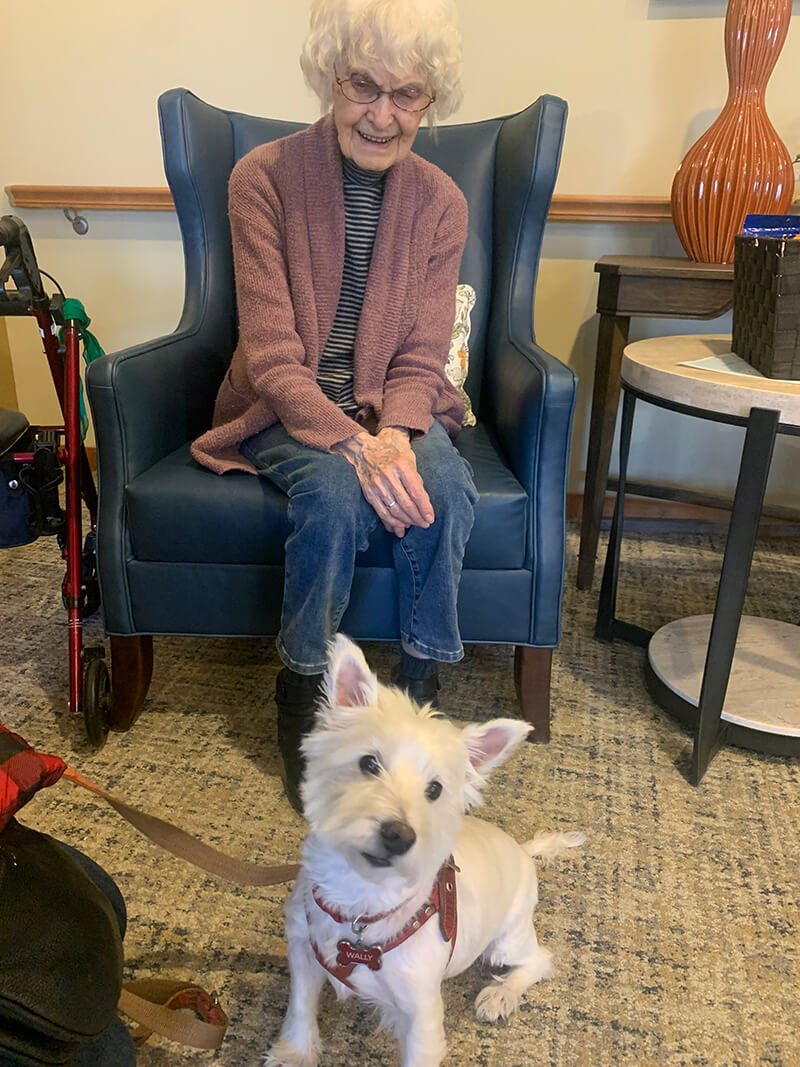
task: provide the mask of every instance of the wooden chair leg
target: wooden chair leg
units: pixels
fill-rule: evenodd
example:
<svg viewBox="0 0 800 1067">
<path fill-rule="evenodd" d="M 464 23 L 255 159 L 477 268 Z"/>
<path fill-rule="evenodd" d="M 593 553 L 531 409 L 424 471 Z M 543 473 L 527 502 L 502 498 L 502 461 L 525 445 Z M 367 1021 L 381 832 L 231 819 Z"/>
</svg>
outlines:
<svg viewBox="0 0 800 1067">
<path fill-rule="evenodd" d="M 550 687 L 553 649 L 549 648 L 535 648 L 518 645 L 515 649 L 514 670 L 514 679 L 521 710 L 524 718 L 535 728 L 528 740 L 539 743 L 547 743 L 550 739 Z"/>
<path fill-rule="evenodd" d="M 112 707 L 109 724 L 111 729 L 122 731 L 130 729 L 142 710 L 152 676 L 153 662 L 152 636 L 110 636 L 112 680 Z"/>
</svg>

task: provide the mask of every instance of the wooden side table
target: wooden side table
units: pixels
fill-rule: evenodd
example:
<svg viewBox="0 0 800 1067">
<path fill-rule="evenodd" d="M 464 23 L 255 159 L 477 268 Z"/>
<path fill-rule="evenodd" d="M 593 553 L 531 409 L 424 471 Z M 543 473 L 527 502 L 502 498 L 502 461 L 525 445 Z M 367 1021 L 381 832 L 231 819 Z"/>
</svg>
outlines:
<svg viewBox="0 0 800 1067">
<path fill-rule="evenodd" d="M 696 263 L 684 258 L 672 257 L 604 256 L 595 263 L 595 271 L 599 273 L 597 310 L 600 316 L 598 335 L 578 562 L 577 587 L 582 590 L 591 587 L 593 577 L 620 392 L 620 368 L 631 316 L 701 319 L 716 318 L 731 307 L 733 295 L 733 265 Z M 658 487 L 637 486 L 637 494 L 659 496 Z"/>
<path fill-rule="evenodd" d="M 744 373 L 724 372 L 684 365 L 689 361 L 730 354 L 730 336 L 708 335 L 652 338 L 626 346 L 621 367 L 621 385 L 624 393 L 621 428 L 619 485 L 603 577 L 595 633 L 600 640 L 622 639 L 649 649 L 646 670 L 647 686 L 657 702 L 696 729 L 690 777 L 698 785 L 716 751 L 726 742 L 776 754 L 800 754 L 800 627 L 776 620 L 741 616 L 775 440 L 778 433 L 800 435 L 800 381 L 784 382 Z M 627 467 L 636 398 L 671 410 L 708 420 L 747 427 L 713 616 L 698 616 L 669 623 L 655 633 L 615 618 Z M 745 370 L 748 366 L 734 355 L 731 360 Z"/>
</svg>

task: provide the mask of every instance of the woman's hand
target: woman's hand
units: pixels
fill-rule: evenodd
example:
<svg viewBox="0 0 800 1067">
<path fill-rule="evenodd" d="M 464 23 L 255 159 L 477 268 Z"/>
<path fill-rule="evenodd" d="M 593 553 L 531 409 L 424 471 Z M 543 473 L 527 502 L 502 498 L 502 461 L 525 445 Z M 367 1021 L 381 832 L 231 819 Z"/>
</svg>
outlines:
<svg viewBox="0 0 800 1067">
<path fill-rule="evenodd" d="M 416 458 L 410 445 L 408 430 L 391 427 L 382 429 L 375 437 L 364 431 L 337 444 L 333 449 L 344 455 L 355 469 L 366 500 L 373 507 L 385 528 L 401 538 L 411 525 L 427 528 L 435 519 L 432 505 L 416 467 Z"/>
</svg>

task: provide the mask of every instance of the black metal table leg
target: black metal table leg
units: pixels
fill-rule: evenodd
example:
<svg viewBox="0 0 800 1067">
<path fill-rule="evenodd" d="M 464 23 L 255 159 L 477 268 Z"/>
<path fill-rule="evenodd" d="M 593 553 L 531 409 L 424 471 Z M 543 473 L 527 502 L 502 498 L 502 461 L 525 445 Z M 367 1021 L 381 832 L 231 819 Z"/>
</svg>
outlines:
<svg viewBox="0 0 800 1067">
<path fill-rule="evenodd" d="M 699 701 L 698 726 L 694 741 L 690 774 L 692 784 L 699 785 L 711 760 L 724 742 L 727 728 L 721 716 L 735 650 L 738 633 L 779 420 L 779 411 L 753 407 L 749 416 L 716 600 Z"/>
<path fill-rule="evenodd" d="M 610 641 L 616 637 L 642 647 L 646 647 L 652 632 L 620 620 L 615 617 L 621 546 L 624 522 L 624 503 L 627 475 L 627 470 L 636 398 L 630 391 L 623 389 L 623 403 L 621 421 L 618 486 L 601 586 L 595 630 L 595 638 Z"/>
</svg>

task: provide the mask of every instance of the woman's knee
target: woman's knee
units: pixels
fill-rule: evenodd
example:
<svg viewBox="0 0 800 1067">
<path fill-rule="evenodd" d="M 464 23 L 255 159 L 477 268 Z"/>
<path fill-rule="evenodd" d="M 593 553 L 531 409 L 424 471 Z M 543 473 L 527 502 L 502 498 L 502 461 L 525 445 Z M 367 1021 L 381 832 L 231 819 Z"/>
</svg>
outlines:
<svg viewBox="0 0 800 1067">
<path fill-rule="evenodd" d="M 355 500 L 360 489 L 355 471 L 343 456 L 336 454 L 307 449 L 303 454 L 294 458 L 292 463 L 283 467 L 280 472 L 284 479 L 287 493 L 290 497 L 301 502 L 305 499 L 326 503 L 333 499 Z"/>
<path fill-rule="evenodd" d="M 455 496 L 464 493 L 475 502 L 477 496 L 470 466 L 461 455 L 441 424 L 434 422 L 427 435 L 413 444 L 418 471 L 429 494 L 434 493 L 445 496 L 449 493 Z"/>
<path fill-rule="evenodd" d="M 455 530 L 460 530 L 467 534 L 472 527 L 477 496 L 471 477 L 463 475 L 456 469 L 448 478 L 446 474 L 438 475 L 429 482 L 425 483 L 437 520 L 445 523 Z"/>
<path fill-rule="evenodd" d="M 439 461 L 423 467 L 419 472 L 436 514 L 446 511 L 455 515 L 462 515 L 471 521 L 478 496 L 469 466 L 452 446 L 449 451 L 440 455 Z"/>
<path fill-rule="evenodd" d="M 342 456 L 326 456 L 326 460 L 334 460 L 339 462 L 323 461 L 307 471 L 304 476 L 289 488 L 289 505 L 290 517 L 295 523 L 306 522 L 344 528 L 360 528 L 370 524 L 374 514 L 365 499 L 354 469 Z"/>
</svg>

